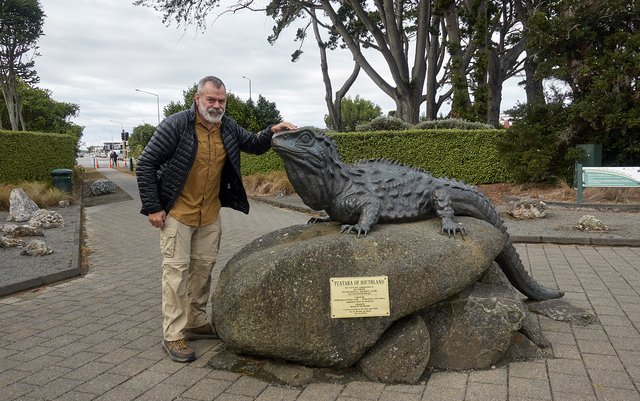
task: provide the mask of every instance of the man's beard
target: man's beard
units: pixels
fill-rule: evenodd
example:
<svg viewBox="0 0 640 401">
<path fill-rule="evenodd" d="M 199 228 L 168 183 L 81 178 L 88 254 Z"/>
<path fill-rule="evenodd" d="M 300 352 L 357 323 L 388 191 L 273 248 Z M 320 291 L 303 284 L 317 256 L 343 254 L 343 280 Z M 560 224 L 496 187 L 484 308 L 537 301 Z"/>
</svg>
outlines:
<svg viewBox="0 0 640 401">
<path fill-rule="evenodd" d="M 207 109 L 205 105 L 199 103 L 198 108 L 201 115 L 207 122 L 215 124 L 220 123 L 225 111 L 224 109 L 211 107 Z"/>
</svg>

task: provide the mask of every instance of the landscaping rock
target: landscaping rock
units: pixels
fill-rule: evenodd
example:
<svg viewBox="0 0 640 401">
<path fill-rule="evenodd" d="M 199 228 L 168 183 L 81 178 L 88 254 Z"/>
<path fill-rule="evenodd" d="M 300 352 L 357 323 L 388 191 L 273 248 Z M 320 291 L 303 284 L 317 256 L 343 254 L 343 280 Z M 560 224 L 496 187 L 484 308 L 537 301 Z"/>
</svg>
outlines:
<svg viewBox="0 0 640 401">
<path fill-rule="evenodd" d="M 20 188 L 14 188 L 11 192 L 9 201 L 10 205 L 9 214 L 6 221 L 23 222 L 28 221 L 39 208 L 36 203 L 32 200 L 24 190 Z"/>
<path fill-rule="evenodd" d="M 23 240 L 1 236 L 0 237 L 0 248 L 20 247 L 25 245 L 25 243 Z"/>
<path fill-rule="evenodd" d="M 583 215 L 579 220 L 575 228 L 576 228 L 582 231 L 608 231 L 608 227 L 594 216 L 590 215 Z"/>
<path fill-rule="evenodd" d="M 548 207 L 544 202 L 530 198 L 524 198 L 510 203 L 507 213 L 514 218 L 521 220 L 542 218 L 546 216 Z"/>
<path fill-rule="evenodd" d="M 90 184 L 91 195 L 98 196 L 115 193 L 117 188 L 115 184 L 110 180 L 105 179 L 97 180 Z"/>
<path fill-rule="evenodd" d="M 40 240 L 34 240 L 29 243 L 21 253 L 21 255 L 36 256 L 43 256 L 48 255 L 53 253 L 53 250 L 47 246 L 45 242 Z"/>
<path fill-rule="evenodd" d="M 44 229 L 48 229 L 60 227 L 64 226 L 64 220 L 61 215 L 57 212 L 43 209 L 40 209 L 34 213 L 30 220 L 29 219 L 28 225 L 35 227 L 39 227 Z"/>
<path fill-rule="evenodd" d="M 8 236 L 15 237 L 25 237 L 40 236 L 44 236 L 42 228 L 36 226 L 26 225 L 16 226 L 18 225 L 6 225 L 3 230 Z"/>
</svg>

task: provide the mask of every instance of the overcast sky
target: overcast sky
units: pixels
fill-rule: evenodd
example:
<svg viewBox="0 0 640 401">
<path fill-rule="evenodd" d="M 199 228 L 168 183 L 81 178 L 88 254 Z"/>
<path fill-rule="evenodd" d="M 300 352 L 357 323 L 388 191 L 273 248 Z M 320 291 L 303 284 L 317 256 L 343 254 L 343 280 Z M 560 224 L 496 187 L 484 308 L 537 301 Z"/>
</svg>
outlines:
<svg viewBox="0 0 640 401">
<path fill-rule="evenodd" d="M 36 68 L 41 80 L 38 86 L 51 90 L 54 100 L 79 104 L 81 113 L 72 121 L 85 127 L 83 139 L 90 146 L 104 141 L 119 139 L 121 129 L 131 132 L 132 128 L 143 123 L 157 124 L 157 105 L 159 100 L 161 119 L 163 107 L 171 101 L 183 101 L 182 92 L 207 75 L 216 75 L 224 81 L 228 90 L 243 99 L 248 99 L 250 94 L 255 101 L 260 93 L 268 100 L 274 102 L 284 119 L 300 126 L 324 127 L 323 117 L 327 114 L 318 52 L 312 37 L 305 44 L 303 57 L 296 63 L 290 62 L 290 56 L 299 44 L 293 41 L 294 29 L 290 29 L 273 47 L 265 40 L 271 32 L 272 21 L 261 13 L 244 12 L 236 14 L 225 14 L 215 20 L 211 17 L 208 29 L 204 32 L 163 25 L 160 14 L 149 8 L 133 6 L 130 0 L 41 0 L 45 15 L 44 34 L 38 43 L 41 56 L 36 59 Z M 385 113 L 395 108 L 393 101 L 385 95 L 362 72 L 348 96 L 358 95 L 379 105 Z M 344 51 L 330 53 L 329 67 L 336 89 L 350 73 L 353 65 L 350 53 Z M 504 91 L 503 111 L 524 98 L 524 91 L 510 84 Z M 159 96 L 136 91 L 136 88 Z"/>
</svg>

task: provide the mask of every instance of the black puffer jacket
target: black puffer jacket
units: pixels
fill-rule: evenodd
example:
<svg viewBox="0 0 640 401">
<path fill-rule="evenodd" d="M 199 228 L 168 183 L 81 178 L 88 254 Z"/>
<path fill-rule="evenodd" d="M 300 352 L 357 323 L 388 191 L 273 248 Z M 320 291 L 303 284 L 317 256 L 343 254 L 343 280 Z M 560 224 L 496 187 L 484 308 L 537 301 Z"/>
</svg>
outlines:
<svg viewBox="0 0 640 401">
<path fill-rule="evenodd" d="M 194 161 L 197 150 L 195 127 L 196 112 L 194 103 L 192 108 L 169 116 L 160 123 L 140 157 L 136 169 L 136 173 L 142 206 L 141 213 L 146 215 L 163 210 L 169 213 L 185 184 Z M 257 136 L 240 126 L 231 118 L 223 116 L 221 127 L 222 139 L 227 155 L 223 169 L 219 196 L 223 207 L 230 207 L 245 213 L 249 213 L 249 205 L 240 172 L 240 151 L 256 154 L 262 154 L 270 148 L 272 135 L 271 126 Z"/>
</svg>

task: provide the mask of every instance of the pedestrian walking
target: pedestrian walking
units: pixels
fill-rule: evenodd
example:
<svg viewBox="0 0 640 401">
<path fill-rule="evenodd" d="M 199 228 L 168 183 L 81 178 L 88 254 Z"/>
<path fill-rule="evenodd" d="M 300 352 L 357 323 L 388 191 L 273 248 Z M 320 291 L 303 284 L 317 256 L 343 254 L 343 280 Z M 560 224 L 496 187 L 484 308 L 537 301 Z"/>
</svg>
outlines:
<svg viewBox="0 0 640 401">
<path fill-rule="evenodd" d="M 110 158 L 112 163 L 112 167 L 115 168 L 117 167 L 117 163 L 118 157 L 117 153 L 114 151 L 112 151 L 110 155 Z"/>
<path fill-rule="evenodd" d="M 219 212 L 221 207 L 230 207 L 248 214 L 249 206 L 240 171 L 240 151 L 261 155 L 270 148 L 272 135 L 277 132 L 297 128 L 292 123 L 282 122 L 268 127 L 257 135 L 246 130 L 225 114 L 227 95 L 225 84 L 218 77 L 208 76 L 199 80 L 193 106 L 189 109 L 169 116 L 159 124 L 139 159 L 136 172 L 142 206 L 141 213 L 147 215 L 151 225 L 160 229 L 160 244 L 163 257 L 162 287 L 163 347 L 172 360 L 179 362 L 195 361 L 195 354 L 187 341 L 205 338 L 218 338 L 215 329 L 206 315 L 206 306 L 210 296 L 211 274 L 219 248 L 221 231 Z"/>
</svg>

